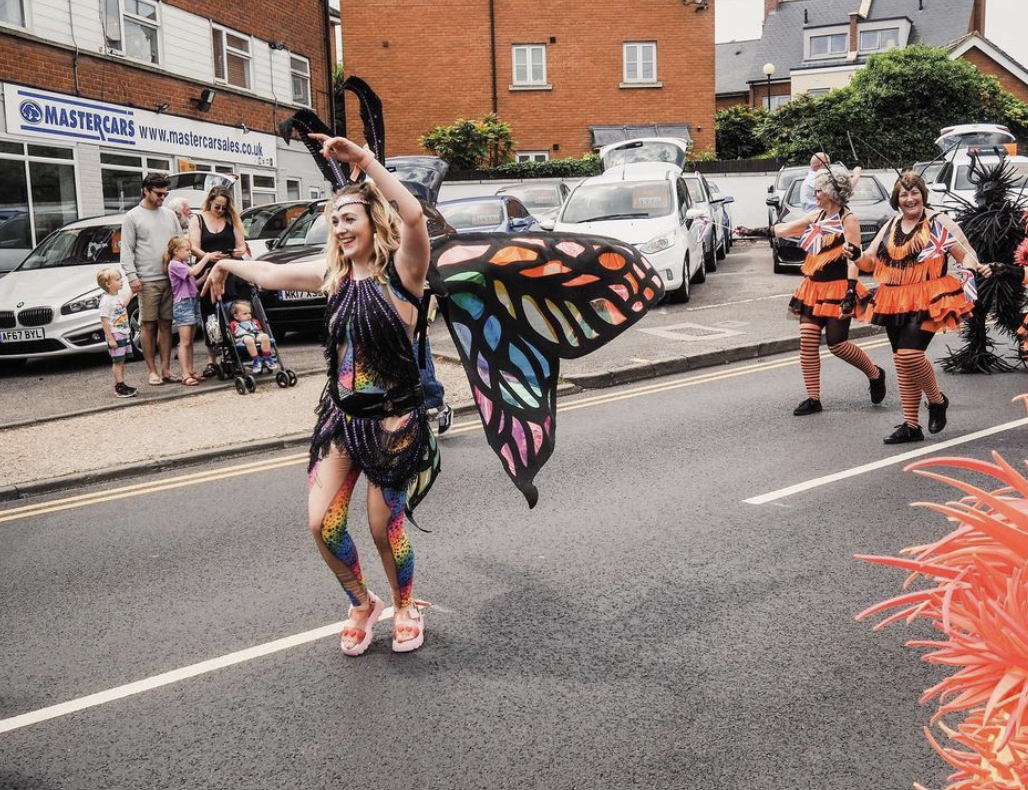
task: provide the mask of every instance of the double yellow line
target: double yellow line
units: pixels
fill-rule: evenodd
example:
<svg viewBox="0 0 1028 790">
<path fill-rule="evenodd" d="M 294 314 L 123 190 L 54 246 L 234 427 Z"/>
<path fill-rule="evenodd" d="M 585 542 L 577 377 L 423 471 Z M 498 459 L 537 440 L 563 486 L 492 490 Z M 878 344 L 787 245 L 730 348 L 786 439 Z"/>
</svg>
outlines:
<svg viewBox="0 0 1028 790">
<path fill-rule="evenodd" d="M 208 470 L 86 494 L 78 495 L 0 511 L 0 524 L 12 521 L 200 484 L 305 464 L 309 454 L 302 452 L 265 460 L 235 465 L 212 471 Z M 799 363 L 799 355 L 785 359 L 753 364 L 634 387 L 618 392 L 581 398 L 557 405 L 559 413 L 595 407 L 630 399 L 716 382 L 790 366 Z M 458 435 L 482 430 L 478 418 L 455 425 L 447 435 Z M 888 345 L 887 339 L 876 339 L 860 344 L 865 350 Z M 820 356 L 825 357 L 831 355 L 825 350 Z"/>
</svg>

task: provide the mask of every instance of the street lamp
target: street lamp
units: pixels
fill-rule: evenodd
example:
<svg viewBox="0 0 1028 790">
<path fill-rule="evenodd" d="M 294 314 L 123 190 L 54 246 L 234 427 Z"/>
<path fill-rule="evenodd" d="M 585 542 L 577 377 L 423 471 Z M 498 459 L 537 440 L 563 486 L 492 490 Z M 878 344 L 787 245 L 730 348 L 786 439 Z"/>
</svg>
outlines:
<svg viewBox="0 0 1028 790">
<path fill-rule="evenodd" d="M 769 62 L 763 66 L 763 72 L 767 78 L 767 98 L 768 110 L 771 111 L 771 79 L 776 70 L 775 65 Z"/>
</svg>

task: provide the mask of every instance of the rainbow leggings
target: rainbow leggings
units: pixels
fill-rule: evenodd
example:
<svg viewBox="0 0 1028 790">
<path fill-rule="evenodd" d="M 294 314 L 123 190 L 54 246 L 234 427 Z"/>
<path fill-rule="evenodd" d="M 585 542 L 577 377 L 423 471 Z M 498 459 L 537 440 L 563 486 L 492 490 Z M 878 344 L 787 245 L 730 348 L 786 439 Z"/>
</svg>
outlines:
<svg viewBox="0 0 1028 790">
<path fill-rule="evenodd" d="M 351 571 L 353 578 L 348 581 L 340 581 L 353 606 L 360 605 L 362 599 L 366 599 L 366 584 L 360 567 L 357 549 L 347 528 L 350 500 L 361 470 L 355 467 L 347 475 L 323 517 L 321 533 L 322 539 L 331 553 Z M 404 513 L 407 497 L 406 489 L 382 488 L 381 493 L 390 513 L 387 529 L 387 535 L 399 588 L 395 592 L 400 607 L 408 606 L 411 601 L 414 566 L 414 554 L 404 529 Z"/>
</svg>

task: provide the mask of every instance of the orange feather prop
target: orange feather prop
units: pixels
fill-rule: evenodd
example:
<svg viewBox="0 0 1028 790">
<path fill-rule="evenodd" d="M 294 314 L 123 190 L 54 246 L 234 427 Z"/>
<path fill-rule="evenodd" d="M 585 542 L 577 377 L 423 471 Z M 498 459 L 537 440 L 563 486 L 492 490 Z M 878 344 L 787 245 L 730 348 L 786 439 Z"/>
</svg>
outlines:
<svg viewBox="0 0 1028 790">
<path fill-rule="evenodd" d="M 922 659 L 956 670 L 924 693 L 921 702 L 939 700 L 931 723 L 950 743 L 941 744 L 932 728 L 925 727 L 926 737 L 938 754 L 954 768 L 947 790 L 1028 790 L 1028 480 L 995 452 L 992 463 L 962 458 L 934 458 L 912 464 L 905 469 L 954 486 L 967 496 L 948 504 L 917 503 L 943 514 L 958 526 L 937 543 L 905 549 L 900 558 L 858 555 L 857 559 L 893 566 L 908 573 L 905 589 L 920 579 L 926 586 L 872 606 L 857 615 L 857 621 L 881 612 L 891 612 L 875 629 L 900 620 L 927 619 L 943 636 L 938 640 L 912 640 L 907 645 L 931 650 Z M 942 466 L 964 469 L 996 479 L 1002 487 L 989 491 L 927 469 Z M 942 719 L 963 714 L 963 720 L 954 730 Z M 1028 394 L 1014 399 L 1028 405 Z M 927 790 L 917 783 L 915 790 Z"/>
</svg>

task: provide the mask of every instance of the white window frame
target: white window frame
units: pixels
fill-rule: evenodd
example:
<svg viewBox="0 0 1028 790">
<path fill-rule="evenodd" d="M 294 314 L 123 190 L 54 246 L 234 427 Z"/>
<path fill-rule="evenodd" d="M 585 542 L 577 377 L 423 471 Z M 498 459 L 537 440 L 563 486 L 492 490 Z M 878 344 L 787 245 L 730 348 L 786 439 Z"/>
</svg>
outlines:
<svg viewBox="0 0 1028 790">
<path fill-rule="evenodd" d="M 238 180 L 240 191 L 240 211 L 251 207 L 279 202 L 277 190 L 278 183 L 275 173 L 269 172 L 244 171 L 240 173 Z M 272 182 L 272 187 L 257 187 L 254 182 L 254 177 L 263 178 L 270 178 Z M 257 195 L 261 196 L 262 202 L 258 202 Z"/>
<path fill-rule="evenodd" d="M 30 14 L 30 7 L 29 0 L 15 0 L 20 5 L 23 24 L 20 25 L 10 21 L 0 19 L 0 28 L 9 28 L 17 30 L 29 30 L 31 21 Z"/>
<path fill-rule="evenodd" d="M 549 151 L 519 151 L 515 154 L 517 162 L 542 162 L 549 161 L 550 157 Z"/>
<path fill-rule="evenodd" d="M 862 53 L 865 52 L 880 52 L 900 46 L 900 38 L 901 32 L 899 27 L 892 27 L 880 28 L 858 31 L 858 51 Z M 895 44 L 890 47 L 882 45 L 882 34 L 890 32 L 895 32 Z M 876 39 L 876 45 L 873 47 L 864 47 L 862 42 L 865 35 L 874 35 Z"/>
<path fill-rule="evenodd" d="M 38 238 L 35 223 L 35 208 L 32 193 L 31 171 L 30 162 L 49 163 L 72 166 L 74 175 L 76 196 L 76 213 L 78 218 L 83 217 L 82 204 L 83 197 L 77 146 L 71 147 L 61 143 L 54 144 L 46 140 L 28 142 L 24 140 L 4 138 L 0 138 L 3 142 L 22 145 L 22 153 L 0 153 L 0 158 L 9 160 L 22 161 L 24 165 L 27 194 L 26 204 L 28 213 L 32 250 L 43 238 Z M 58 148 L 64 150 L 71 150 L 72 158 L 53 158 L 30 153 L 27 147 L 31 145 L 41 147 Z"/>
<path fill-rule="evenodd" d="M 286 200 L 291 201 L 295 199 L 289 196 L 289 190 L 291 185 L 295 185 L 296 191 L 296 200 L 302 200 L 301 194 L 302 194 L 302 180 L 298 178 L 285 177 L 286 195 Z"/>
<path fill-rule="evenodd" d="M 109 53 L 154 66 L 161 66 L 163 62 L 162 19 L 161 3 L 157 0 L 136 0 L 153 6 L 156 14 L 156 21 L 128 12 L 125 7 L 125 0 L 109 0 L 118 5 L 118 21 L 121 47 L 111 46 L 108 42 L 106 26 L 106 18 L 101 11 L 101 16 L 104 23 L 103 31 L 105 50 Z M 128 23 L 154 30 L 157 50 L 157 60 L 138 58 L 130 54 L 126 49 L 127 29 Z"/>
<path fill-rule="evenodd" d="M 309 187 L 309 200 L 318 200 L 322 199 L 323 195 L 322 189 L 319 187 Z"/>
<path fill-rule="evenodd" d="M 657 63 L 657 44 L 654 40 L 650 42 L 623 42 L 623 85 L 659 85 Z M 643 54 L 647 49 L 652 51 L 652 60 L 653 72 L 652 77 L 648 78 L 644 76 L 643 64 L 645 60 Z M 629 72 L 629 51 L 634 51 L 637 73 L 633 76 Z"/>
<path fill-rule="evenodd" d="M 511 89 L 528 88 L 550 88 L 548 80 L 547 44 L 516 44 L 511 46 L 512 72 Z M 541 79 L 534 79 L 532 75 L 533 69 L 533 53 L 541 53 L 542 59 L 542 74 Z M 525 55 L 525 79 L 518 79 L 517 55 L 522 51 Z"/>
<path fill-rule="evenodd" d="M 301 106 L 309 108 L 313 106 L 312 99 L 311 69 L 309 59 L 304 56 L 290 52 L 290 79 L 292 99 L 292 103 Z M 293 81 L 298 78 L 304 80 L 306 84 L 306 97 L 303 101 L 297 99 Z M 305 71 L 298 71 L 294 66 L 294 61 L 300 62 L 305 66 Z"/>
<path fill-rule="evenodd" d="M 808 89 L 806 93 L 812 98 L 816 98 L 825 95 L 833 89 L 824 87 L 822 88 L 814 88 Z"/>
<path fill-rule="evenodd" d="M 103 200 L 102 190 L 103 178 L 103 171 L 114 171 L 134 173 L 139 175 L 140 183 L 148 173 L 161 173 L 169 175 L 175 172 L 174 167 L 175 159 L 172 155 L 143 153 L 116 149 L 100 149 L 101 190 L 101 200 Z M 140 161 L 139 165 L 134 165 L 103 162 L 103 155 L 108 155 L 138 158 Z M 149 164 L 156 159 L 167 161 L 169 167 L 163 168 Z M 104 211 L 108 209 L 105 204 Z"/>
<path fill-rule="evenodd" d="M 840 31 L 820 33 L 810 35 L 807 44 L 807 60 L 833 59 L 837 59 L 847 54 L 849 45 L 848 34 Z M 813 49 L 814 41 L 823 38 L 829 39 L 829 51 L 824 54 L 814 54 Z M 840 38 L 843 40 L 843 49 L 839 51 L 831 51 L 831 39 Z"/>
<path fill-rule="evenodd" d="M 252 92 L 254 88 L 253 48 L 253 37 L 249 35 L 212 22 L 212 35 L 211 40 L 214 63 L 214 79 L 216 83 L 227 85 L 237 89 Z M 229 75 L 228 60 L 230 54 L 246 61 L 247 85 L 243 86 L 229 82 Z M 228 34 L 247 41 L 249 49 L 245 51 L 230 47 L 227 40 Z M 214 46 L 214 39 L 219 36 L 221 40 L 222 68 L 223 77 L 217 77 L 218 64 Z"/>
<path fill-rule="evenodd" d="M 762 105 L 764 109 L 777 110 L 792 100 L 792 96 L 789 94 L 782 94 L 780 95 L 764 96 L 762 99 Z"/>
</svg>

